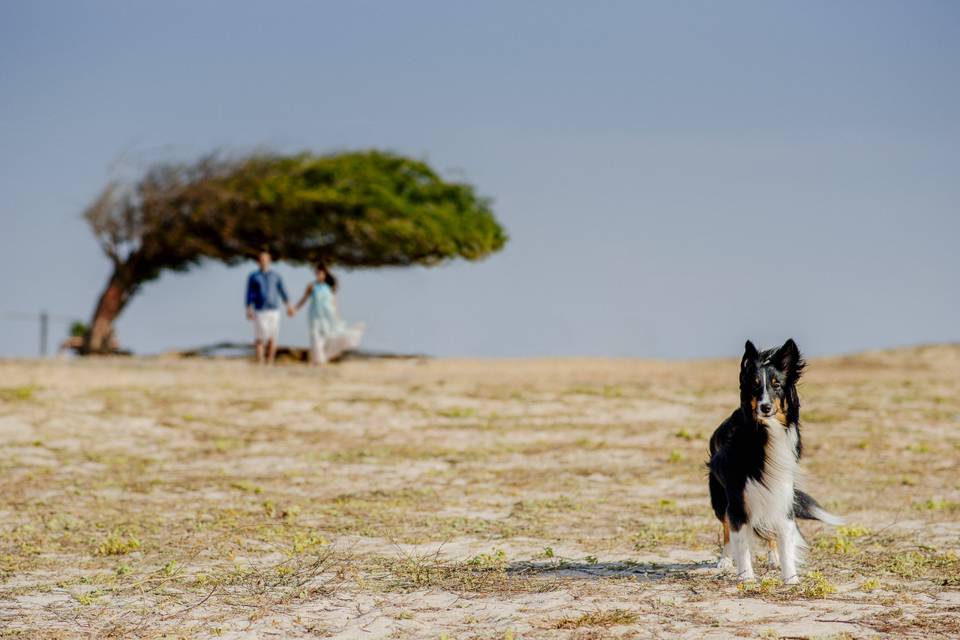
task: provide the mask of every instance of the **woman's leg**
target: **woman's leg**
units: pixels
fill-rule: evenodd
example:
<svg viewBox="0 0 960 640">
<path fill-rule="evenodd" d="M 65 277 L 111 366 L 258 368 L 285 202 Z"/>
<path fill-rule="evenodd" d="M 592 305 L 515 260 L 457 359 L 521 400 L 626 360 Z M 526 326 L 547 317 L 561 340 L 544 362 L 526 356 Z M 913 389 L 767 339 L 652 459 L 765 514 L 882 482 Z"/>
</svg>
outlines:
<svg viewBox="0 0 960 640">
<path fill-rule="evenodd" d="M 311 366 L 318 366 L 325 359 L 324 354 L 324 341 L 322 336 L 319 331 L 319 327 L 312 325 L 310 328 L 310 362 Z"/>
</svg>

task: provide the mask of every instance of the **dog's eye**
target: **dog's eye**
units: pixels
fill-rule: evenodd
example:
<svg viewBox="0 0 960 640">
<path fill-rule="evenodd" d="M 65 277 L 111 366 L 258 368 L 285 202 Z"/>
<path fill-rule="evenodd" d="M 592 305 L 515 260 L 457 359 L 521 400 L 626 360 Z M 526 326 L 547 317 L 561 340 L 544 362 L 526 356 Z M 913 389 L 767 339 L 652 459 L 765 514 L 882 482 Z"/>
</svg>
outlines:
<svg viewBox="0 0 960 640">
<path fill-rule="evenodd" d="M 760 381 L 759 377 L 755 377 L 754 383 L 758 386 L 760 385 Z"/>
</svg>

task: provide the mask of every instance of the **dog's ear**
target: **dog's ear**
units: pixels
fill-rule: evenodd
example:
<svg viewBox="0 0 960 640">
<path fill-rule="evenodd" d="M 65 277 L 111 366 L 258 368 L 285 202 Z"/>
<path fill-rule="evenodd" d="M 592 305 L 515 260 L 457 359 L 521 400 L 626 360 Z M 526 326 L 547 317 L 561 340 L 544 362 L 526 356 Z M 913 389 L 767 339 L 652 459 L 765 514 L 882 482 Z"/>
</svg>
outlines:
<svg viewBox="0 0 960 640">
<path fill-rule="evenodd" d="M 748 339 L 745 344 L 743 357 L 741 363 L 741 371 L 745 370 L 755 364 L 758 358 L 758 352 L 753 343 Z"/>
<path fill-rule="evenodd" d="M 789 381 L 795 382 L 801 376 L 805 362 L 795 342 L 791 337 L 777 350 L 772 359 L 775 366 L 786 373 Z"/>
</svg>

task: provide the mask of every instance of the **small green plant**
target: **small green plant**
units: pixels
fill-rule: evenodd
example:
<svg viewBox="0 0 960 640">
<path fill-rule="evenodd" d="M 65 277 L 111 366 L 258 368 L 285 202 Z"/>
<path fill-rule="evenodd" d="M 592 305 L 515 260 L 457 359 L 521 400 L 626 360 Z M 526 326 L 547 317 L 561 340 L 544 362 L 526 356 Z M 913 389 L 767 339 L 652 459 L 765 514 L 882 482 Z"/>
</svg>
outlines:
<svg viewBox="0 0 960 640">
<path fill-rule="evenodd" d="M 747 594 L 769 594 L 782 585 L 781 580 L 773 577 L 764 577 L 760 581 L 746 582 L 741 582 L 737 584 L 738 591 Z"/>
<path fill-rule="evenodd" d="M 501 549 L 497 549 L 490 553 L 482 553 L 475 556 L 469 560 L 468 565 L 481 569 L 491 569 L 500 571 L 506 568 L 507 558 L 505 551 Z"/>
<path fill-rule="evenodd" d="M 237 489 L 241 491 L 251 493 L 258 494 L 262 493 L 262 488 L 250 482 L 241 480 L 242 481 L 235 481 L 230 483 L 230 487 Z"/>
<path fill-rule="evenodd" d="M 852 525 L 839 527 L 832 538 L 826 538 L 818 540 L 817 547 L 824 550 L 839 554 L 849 554 L 856 550 L 855 539 L 860 538 L 868 534 L 869 530 L 862 527 Z"/>
<path fill-rule="evenodd" d="M 667 461 L 670 463 L 678 463 L 684 461 L 684 457 L 679 451 L 673 450 L 669 455 Z"/>
<path fill-rule="evenodd" d="M 800 585 L 797 588 L 802 595 L 808 598 L 822 599 L 831 594 L 836 592 L 837 588 L 825 578 L 820 571 L 813 571 L 803 578 Z"/>
<path fill-rule="evenodd" d="M 555 557 L 555 553 L 552 547 L 549 546 L 544 549 L 544 557 L 548 558 L 552 558 Z"/>
<path fill-rule="evenodd" d="M 453 408 L 441 409 L 435 413 L 439 416 L 449 418 L 466 418 L 473 417 L 477 414 L 475 408 L 463 407 L 451 407 Z"/>
<path fill-rule="evenodd" d="M 639 531 L 632 536 L 633 547 L 635 551 L 657 548 L 661 545 L 664 533 L 661 527 L 647 524 L 643 524 L 639 526 Z"/>
<path fill-rule="evenodd" d="M 117 555 L 124 555 L 140 549 L 141 543 L 138 538 L 132 535 L 125 535 L 120 530 L 115 530 L 109 534 L 105 540 L 98 545 L 97 550 L 98 554 L 106 556 Z"/>
<path fill-rule="evenodd" d="M 638 615 L 627 610 L 621 609 L 611 609 L 613 610 L 591 612 L 583 614 L 577 617 L 565 617 L 558 620 L 551 626 L 556 629 L 575 629 L 585 627 L 608 627 L 633 624 L 638 619 Z"/>
<path fill-rule="evenodd" d="M 79 594 L 73 594 L 74 599 L 82 606 L 87 606 L 96 603 L 99 597 L 103 593 L 98 589 Z"/>
<path fill-rule="evenodd" d="M 317 547 L 329 544 L 329 542 L 323 537 L 311 532 L 312 533 L 298 533 L 294 535 L 289 555 L 298 555 Z"/>
<path fill-rule="evenodd" d="M 24 402 L 30 400 L 38 389 L 38 387 L 33 385 L 26 385 L 22 386 L 9 388 L 0 388 L 0 401 L 15 402 Z"/>
<path fill-rule="evenodd" d="M 876 578 L 871 578 L 863 582 L 860 586 L 860 590 L 866 592 L 871 592 L 881 587 L 881 582 Z"/>
<path fill-rule="evenodd" d="M 891 556 L 886 567 L 894 574 L 906 578 L 915 578 L 921 576 L 929 563 L 928 558 L 923 554 L 917 551 L 907 551 L 909 552 L 898 553 Z"/>
<path fill-rule="evenodd" d="M 921 510 L 936 511 L 951 511 L 960 510 L 960 502 L 955 502 L 950 500 L 940 499 L 928 499 L 926 501 L 914 504 L 914 507 Z"/>
</svg>

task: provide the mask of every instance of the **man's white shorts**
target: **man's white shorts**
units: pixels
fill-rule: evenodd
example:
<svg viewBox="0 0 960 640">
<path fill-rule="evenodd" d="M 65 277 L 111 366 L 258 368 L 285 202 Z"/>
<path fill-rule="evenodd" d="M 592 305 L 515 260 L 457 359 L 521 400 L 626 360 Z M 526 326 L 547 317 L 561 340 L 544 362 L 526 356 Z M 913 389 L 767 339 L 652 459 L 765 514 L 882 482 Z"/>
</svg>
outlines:
<svg viewBox="0 0 960 640">
<path fill-rule="evenodd" d="M 280 309 L 256 311 L 254 319 L 255 339 L 258 341 L 264 341 L 275 340 L 278 338 L 280 318 Z"/>
</svg>

